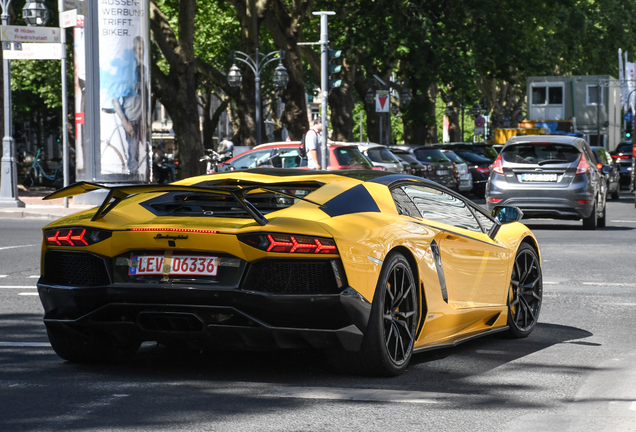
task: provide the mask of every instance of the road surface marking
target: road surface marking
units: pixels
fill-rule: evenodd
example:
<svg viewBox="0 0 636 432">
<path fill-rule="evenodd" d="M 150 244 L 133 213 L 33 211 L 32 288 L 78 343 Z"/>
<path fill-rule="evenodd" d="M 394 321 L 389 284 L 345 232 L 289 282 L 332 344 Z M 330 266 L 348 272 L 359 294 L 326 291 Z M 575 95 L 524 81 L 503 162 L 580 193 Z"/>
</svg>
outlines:
<svg viewBox="0 0 636 432">
<path fill-rule="evenodd" d="M 29 276 L 29 278 L 38 278 L 41 276 L 37 275 L 33 275 Z"/>
<path fill-rule="evenodd" d="M 636 223 L 636 220 L 613 220 L 610 222 L 623 223 Z"/>
<path fill-rule="evenodd" d="M 0 275 L 0 278 L 5 278 L 8 276 L 6 275 Z"/>
<path fill-rule="evenodd" d="M 36 296 L 39 294 L 36 292 L 24 292 L 22 293 L 18 293 L 18 295 L 23 296 Z"/>
<path fill-rule="evenodd" d="M 632 287 L 636 287 L 636 283 L 625 283 L 617 282 L 613 283 L 607 282 L 582 282 L 582 285 L 591 286 L 611 286 Z"/>
<path fill-rule="evenodd" d="M 48 342 L 0 342 L 0 347 L 50 347 L 50 343 Z"/>
<path fill-rule="evenodd" d="M 35 289 L 38 287 L 36 286 L 18 285 L 10 285 L 4 286 L 0 285 L 0 289 Z"/>
<path fill-rule="evenodd" d="M 4 247 L 0 247 L 0 250 L 5 250 L 17 248 L 23 248 L 25 247 L 40 246 L 36 244 L 29 244 L 27 245 L 10 246 Z"/>
<path fill-rule="evenodd" d="M 439 403 L 439 399 L 453 397 L 449 394 L 436 393 L 430 392 L 404 391 L 372 389 L 338 388 L 320 387 L 279 387 L 263 394 L 262 396 L 269 397 L 311 399 L 343 400 L 352 401 L 366 401 L 431 404 Z"/>
<path fill-rule="evenodd" d="M 633 411 L 636 411 L 636 401 L 632 402 L 629 409 Z"/>
</svg>

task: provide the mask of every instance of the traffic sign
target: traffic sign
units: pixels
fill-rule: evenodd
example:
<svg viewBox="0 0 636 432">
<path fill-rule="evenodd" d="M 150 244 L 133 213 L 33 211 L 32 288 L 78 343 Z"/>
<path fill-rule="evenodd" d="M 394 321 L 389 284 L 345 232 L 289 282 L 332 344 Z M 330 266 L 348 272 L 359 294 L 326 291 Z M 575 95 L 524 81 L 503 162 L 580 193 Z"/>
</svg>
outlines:
<svg viewBox="0 0 636 432">
<path fill-rule="evenodd" d="M 60 60 L 62 57 L 62 43 L 22 43 L 22 50 L 4 50 L 3 55 L 5 59 L 14 60 L 27 60 L 31 59 L 46 60 Z"/>
<path fill-rule="evenodd" d="M 624 114 L 624 120 L 625 122 L 629 122 L 633 121 L 634 117 L 634 115 L 630 112 L 628 112 Z"/>
<path fill-rule="evenodd" d="M 482 127 L 475 127 L 474 130 L 474 135 L 483 135 L 484 133 L 484 128 Z"/>
<path fill-rule="evenodd" d="M 484 117 L 480 115 L 481 116 L 476 117 L 474 123 L 476 127 L 483 127 L 485 123 Z"/>
<path fill-rule="evenodd" d="M 389 90 L 376 90 L 376 112 L 389 112 L 389 108 L 390 104 L 389 99 Z"/>
<path fill-rule="evenodd" d="M 61 43 L 61 29 L 56 27 L 36 27 L 4 25 L 1 28 L 1 41 L 18 42 L 28 42 L 51 43 Z"/>
<path fill-rule="evenodd" d="M 77 26 L 77 21 L 78 15 L 76 9 L 72 9 L 60 13 L 60 24 L 61 28 L 68 28 Z"/>
</svg>

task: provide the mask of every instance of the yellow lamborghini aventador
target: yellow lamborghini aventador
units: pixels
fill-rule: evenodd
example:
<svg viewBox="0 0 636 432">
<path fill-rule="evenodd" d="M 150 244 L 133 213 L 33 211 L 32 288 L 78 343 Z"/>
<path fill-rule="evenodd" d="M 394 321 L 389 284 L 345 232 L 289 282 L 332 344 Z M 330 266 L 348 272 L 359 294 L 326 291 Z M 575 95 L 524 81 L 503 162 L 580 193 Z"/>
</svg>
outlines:
<svg viewBox="0 0 636 432">
<path fill-rule="evenodd" d="M 358 373 L 393 375 L 404 372 L 415 352 L 454 345 L 481 335 L 507 330 L 514 337 L 528 337 L 537 323 L 542 301 L 542 276 L 538 244 L 530 229 L 518 222 L 523 214 L 513 206 L 496 208 L 492 216 L 462 196 L 423 178 L 372 171 L 310 171 L 271 169 L 254 169 L 191 178 L 169 185 L 106 186 L 82 182 L 57 191 L 46 198 L 68 197 L 88 192 L 104 194 L 103 205 L 59 220 L 44 227 L 41 273 L 37 288 L 45 311 L 44 320 L 52 347 L 62 359 L 79 362 L 103 359 L 124 359 L 133 356 L 143 341 L 155 341 L 170 346 L 192 346 L 217 349 L 238 348 L 252 349 L 313 347 L 327 350 L 338 367 Z"/>
</svg>

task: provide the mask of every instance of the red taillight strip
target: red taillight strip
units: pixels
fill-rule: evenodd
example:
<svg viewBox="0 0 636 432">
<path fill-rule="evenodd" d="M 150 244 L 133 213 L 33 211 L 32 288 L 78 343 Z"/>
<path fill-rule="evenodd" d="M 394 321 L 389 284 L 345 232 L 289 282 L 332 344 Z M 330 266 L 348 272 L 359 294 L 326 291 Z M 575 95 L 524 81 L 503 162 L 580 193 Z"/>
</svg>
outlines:
<svg viewBox="0 0 636 432">
<path fill-rule="evenodd" d="M 219 232 L 216 230 L 195 229 L 179 228 L 128 228 L 127 231 L 152 231 L 156 232 L 160 231 L 179 232 L 201 233 L 216 234 Z"/>
<path fill-rule="evenodd" d="M 47 237 L 47 242 L 54 242 L 58 245 L 61 245 L 59 241 L 58 242 L 59 231 L 56 231 L 55 236 L 51 237 Z"/>
<path fill-rule="evenodd" d="M 73 236 L 71 235 L 70 238 L 72 244 L 74 245 L 73 242 L 76 241 L 80 241 L 86 246 L 88 246 L 88 242 L 84 239 L 84 236 L 86 232 L 86 229 L 82 229 L 84 230 L 78 235 Z M 71 234 L 72 234 L 72 230 L 71 230 L 69 234 Z"/>
<path fill-rule="evenodd" d="M 267 249 L 268 253 L 270 251 L 277 251 L 276 249 L 280 248 L 284 249 L 281 251 L 285 251 L 283 250 L 288 247 L 293 246 L 293 242 L 283 242 L 274 240 L 272 236 L 268 234 L 268 238 L 270 242 L 270 244 L 268 248 Z"/>
<path fill-rule="evenodd" d="M 309 244 L 303 243 L 305 244 L 298 243 L 298 241 L 294 238 L 296 237 L 291 236 L 292 241 L 293 245 L 292 250 L 291 248 L 290 253 L 293 253 L 300 248 L 305 249 L 309 249 L 309 250 L 318 248 L 319 246 L 316 244 Z M 315 241 L 319 243 L 319 242 L 316 238 Z M 308 251 L 307 251 L 307 253 L 312 253 Z"/>
<path fill-rule="evenodd" d="M 335 245 L 325 245 L 321 243 L 319 239 L 315 239 L 315 240 L 318 245 L 318 249 L 317 247 L 316 253 L 328 253 L 333 250 L 333 253 L 336 253 L 337 249 Z"/>
</svg>

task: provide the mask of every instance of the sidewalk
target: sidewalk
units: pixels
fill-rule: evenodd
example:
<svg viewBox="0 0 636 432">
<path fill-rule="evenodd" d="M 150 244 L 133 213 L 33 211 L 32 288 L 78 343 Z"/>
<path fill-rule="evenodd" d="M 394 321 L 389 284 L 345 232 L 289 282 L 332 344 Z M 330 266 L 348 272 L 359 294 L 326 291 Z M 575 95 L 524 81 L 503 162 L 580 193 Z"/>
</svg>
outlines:
<svg viewBox="0 0 636 432">
<path fill-rule="evenodd" d="M 73 206 L 73 200 L 69 197 L 69 208 L 64 208 L 64 198 L 44 201 L 42 198 L 56 190 L 51 188 L 35 187 L 25 190 L 20 186 L 18 192 L 18 198 L 25 203 L 25 207 L 19 208 L 14 208 L 0 207 L 0 218 L 33 218 L 58 219 L 85 209 L 93 207 L 94 206 Z"/>
</svg>

